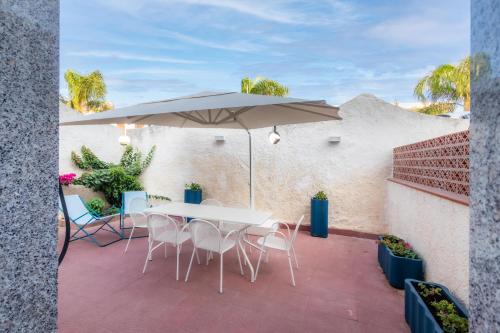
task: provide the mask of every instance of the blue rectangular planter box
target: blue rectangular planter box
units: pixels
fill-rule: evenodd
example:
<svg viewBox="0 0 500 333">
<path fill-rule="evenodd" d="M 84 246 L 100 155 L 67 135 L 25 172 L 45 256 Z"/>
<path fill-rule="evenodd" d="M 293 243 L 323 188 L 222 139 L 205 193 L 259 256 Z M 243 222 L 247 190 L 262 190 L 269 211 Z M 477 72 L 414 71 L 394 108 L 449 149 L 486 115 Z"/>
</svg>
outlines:
<svg viewBox="0 0 500 333">
<path fill-rule="evenodd" d="M 311 221 L 310 226 L 311 228 L 310 232 L 311 236 L 327 238 L 328 236 L 328 200 L 323 200 L 311 199 Z"/>
<path fill-rule="evenodd" d="M 184 196 L 184 201 L 185 203 L 200 204 L 202 200 L 202 191 L 196 191 L 188 189 L 185 189 Z"/>
<path fill-rule="evenodd" d="M 422 298 L 418 293 L 416 287 L 421 281 L 411 279 L 407 279 L 405 282 L 405 319 L 409 326 L 412 333 L 442 333 L 443 331 Z M 458 313 L 462 316 L 468 318 L 468 313 L 464 306 L 455 298 L 447 288 L 439 284 L 424 282 L 427 285 L 434 287 L 438 287 L 442 289 L 442 295 L 456 306 Z"/>
<path fill-rule="evenodd" d="M 196 204 L 200 204 L 202 200 L 202 191 L 196 191 L 188 189 L 185 189 L 184 196 L 184 202 L 187 203 Z M 187 218 L 187 222 L 189 222 L 193 219 L 191 218 Z"/>
<path fill-rule="evenodd" d="M 379 242 L 378 247 L 378 261 L 390 285 L 398 289 L 404 289 L 404 283 L 405 279 L 410 279 L 423 280 L 424 278 L 423 264 L 422 259 L 414 259 L 395 256 L 389 248 L 383 243 Z M 382 240 L 382 236 L 379 236 L 379 240 Z"/>
</svg>

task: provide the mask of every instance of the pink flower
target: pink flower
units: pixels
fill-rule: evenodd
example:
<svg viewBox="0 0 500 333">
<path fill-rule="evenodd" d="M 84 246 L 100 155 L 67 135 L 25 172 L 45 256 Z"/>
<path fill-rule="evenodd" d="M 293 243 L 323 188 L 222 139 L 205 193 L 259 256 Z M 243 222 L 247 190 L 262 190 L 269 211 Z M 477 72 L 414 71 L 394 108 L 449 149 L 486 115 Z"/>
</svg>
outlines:
<svg viewBox="0 0 500 333">
<path fill-rule="evenodd" d="M 405 243 L 405 248 L 407 249 L 411 249 L 412 247 L 410 243 Z"/>
<path fill-rule="evenodd" d="M 59 182 L 63 185 L 67 185 L 65 186 L 72 184 L 76 175 L 75 173 L 67 173 L 69 174 L 64 174 L 59 176 Z"/>
</svg>

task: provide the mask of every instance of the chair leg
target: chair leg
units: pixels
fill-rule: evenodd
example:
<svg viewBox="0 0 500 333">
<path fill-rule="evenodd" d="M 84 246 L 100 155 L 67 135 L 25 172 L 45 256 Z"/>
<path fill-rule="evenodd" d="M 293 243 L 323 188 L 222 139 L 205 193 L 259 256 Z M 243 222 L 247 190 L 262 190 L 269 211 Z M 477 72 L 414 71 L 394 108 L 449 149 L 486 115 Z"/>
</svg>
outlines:
<svg viewBox="0 0 500 333">
<path fill-rule="evenodd" d="M 196 248 L 195 247 L 195 251 L 198 265 L 200 265 L 201 264 L 198 252 Z"/>
<path fill-rule="evenodd" d="M 149 260 L 151 260 L 150 257 L 151 259 L 151 254 L 152 244 L 153 243 L 149 242 L 148 251 L 143 269 L 143 274 L 144 274 Z"/>
<path fill-rule="evenodd" d="M 188 276 L 189 278 L 190 271 L 194 257 L 196 250 L 196 248 L 193 248 L 193 250 L 190 261 L 188 268 L 188 270 L 186 274 L 185 281 L 186 283 L 188 280 Z"/>
<path fill-rule="evenodd" d="M 177 245 L 176 262 L 176 279 L 178 282 L 179 278 L 179 261 L 180 247 L 181 246 Z"/>
<path fill-rule="evenodd" d="M 223 291 L 223 253 L 221 253 L 220 256 L 220 286 L 219 291 L 222 295 Z"/>
<path fill-rule="evenodd" d="M 167 257 L 167 244 L 165 241 L 164 246 L 164 255 L 166 259 Z"/>
<path fill-rule="evenodd" d="M 268 263 L 269 261 L 269 252 L 271 251 L 267 251 L 266 254 L 265 262 Z"/>
<path fill-rule="evenodd" d="M 296 283 L 295 285 L 295 283 L 294 274 L 292 265 L 291 256 L 289 251 L 287 251 L 288 258 L 290 270 L 291 274 L 292 284 L 295 288 Z"/>
<path fill-rule="evenodd" d="M 238 261 L 241 275 L 245 275 L 244 274 L 241 261 L 239 248 L 238 244 L 236 244 L 237 256 Z"/>
<path fill-rule="evenodd" d="M 206 253 L 206 264 L 208 267 L 210 257 L 210 253 L 208 250 Z"/>
<path fill-rule="evenodd" d="M 294 260 L 296 265 L 296 268 L 299 269 L 299 266 L 297 256 L 295 250 L 293 246 L 291 246 L 292 251 Z"/>
<path fill-rule="evenodd" d="M 124 253 L 126 253 L 128 249 L 133 234 L 135 229 L 135 224 L 132 229 L 128 240 L 125 248 Z"/>
<path fill-rule="evenodd" d="M 262 257 L 263 253 L 266 252 L 264 248 L 262 248 L 260 252 L 260 253 L 256 269 L 255 274 L 254 281 L 256 280 L 259 270 Z"/>
</svg>

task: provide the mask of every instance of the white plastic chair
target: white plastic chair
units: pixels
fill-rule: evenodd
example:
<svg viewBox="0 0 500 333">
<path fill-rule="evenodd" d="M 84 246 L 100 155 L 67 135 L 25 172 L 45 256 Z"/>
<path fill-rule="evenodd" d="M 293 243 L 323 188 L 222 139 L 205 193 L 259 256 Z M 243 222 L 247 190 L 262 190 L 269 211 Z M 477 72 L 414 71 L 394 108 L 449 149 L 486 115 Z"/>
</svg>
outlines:
<svg viewBox="0 0 500 333">
<path fill-rule="evenodd" d="M 255 279 L 257 277 L 263 253 L 267 253 L 271 249 L 287 252 L 291 275 L 292 283 L 295 287 L 295 281 L 291 257 L 293 256 L 297 270 L 298 268 L 298 262 L 294 247 L 294 242 L 296 238 L 298 230 L 301 224 L 304 219 L 304 215 L 302 215 L 295 227 L 293 234 L 290 232 L 290 228 L 287 223 L 281 222 L 275 222 L 275 224 L 282 225 L 286 227 L 288 236 L 282 232 L 277 230 L 268 232 L 266 236 L 262 237 L 257 240 L 257 244 L 261 246 L 261 252 L 259 256 L 258 262 L 255 275 Z"/>
<path fill-rule="evenodd" d="M 151 258 L 153 251 L 162 245 L 165 245 L 165 259 L 167 256 L 167 244 L 176 247 L 176 280 L 179 280 L 179 257 L 183 243 L 190 239 L 191 237 L 189 232 L 185 231 L 186 227 L 185 227 L 180 230 L 178 224 L 170 217 L 165 215 L 152 213 L 147 216 L 147 226 L 149 231 L 148 246 L 148 251 L 143 270 L 144 274 L 148 263 Z"/>
<path fill-rule="evenodd" d="M 149 203 L 145 198 L 141 197 L 136 197 L 129 201 L 128 208 L 128 213 L 132 221 L 133 225 L 124 252 L 125 253 L 127 252 L 130 242 L 133 237 L 134 232 L 136 228 L 148 228 L 147 221 L 147 216 L 142 212 L 149 207 Z"/>
<path fill-rule="evenodd" d="M 220 275 L 219 292 L 223 293 L 223 254 L 236 246 L 238 261 L 240 269 L 240 273 L 243 275 L 243 270 L 241 262 L 239 250 L 238 248 L 237 231 L 232 231 L 223 237 L 219 229 L 211 222 L 199 219 L 193 219 L 188 224 L 188 226 L 194 246 L 185 280 L 187 283 L 192 265 L 193 259 L 197 249 L 202 249 L 207 251 L 207 265 L 209 254 L 214 252 L 220 254 Z"/>
</svg>

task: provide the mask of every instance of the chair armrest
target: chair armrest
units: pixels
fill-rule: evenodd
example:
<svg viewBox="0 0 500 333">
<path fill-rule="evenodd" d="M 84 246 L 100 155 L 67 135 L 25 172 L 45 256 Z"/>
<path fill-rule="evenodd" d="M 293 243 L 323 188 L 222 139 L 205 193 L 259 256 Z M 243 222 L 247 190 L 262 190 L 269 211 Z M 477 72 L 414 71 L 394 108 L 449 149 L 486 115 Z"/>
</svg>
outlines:
<svg viewBox="0 0 500 333">
<path fill-rule="evenodd" d="M 272 235 L 278 235 L 282 237 L 283 239 L 289 243 L 290 242 L 288 238 L 285 235 L 285 234 L 280 231 L 271 231 L 267 233 L 266 234 L 263 238 L 264 238 L 262 245 L 263 248 L 265 248 L 265 246 L 267 238 L 268 237 Z"/>
<path fill-rule="evenodd" d="M 272 224 L 272 226 L 273 228 L 276 224 L 278 228 L 277 228 L 278 230 L 280 225 L 284 225 L 286 227 L 288 235 L 288 238 L 291 238 L 291 233 L 289 225 L 287 223 L 280 221 L 276 221 L 276 222 Z"/>
</svg>

